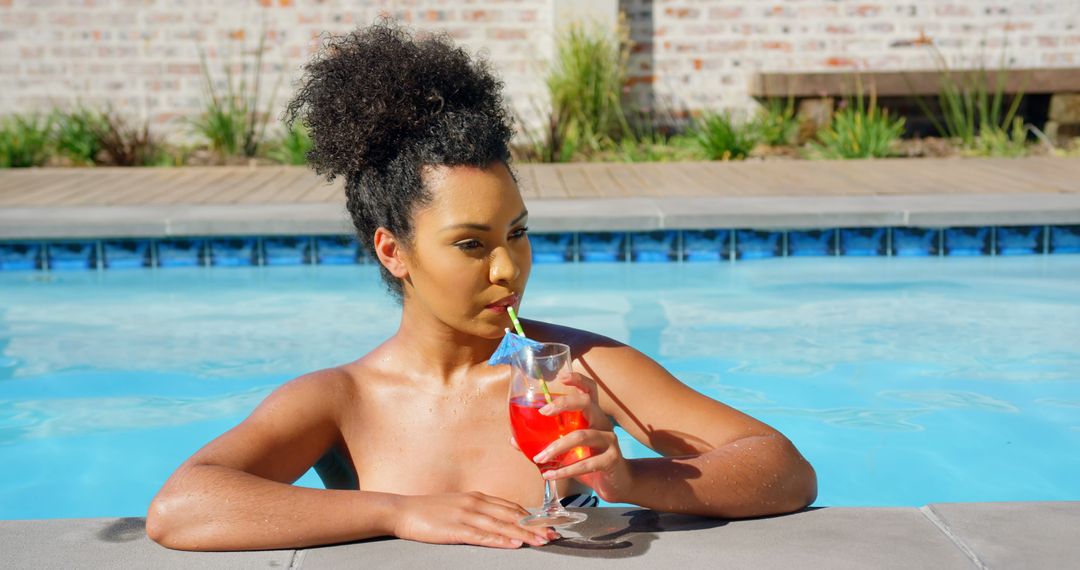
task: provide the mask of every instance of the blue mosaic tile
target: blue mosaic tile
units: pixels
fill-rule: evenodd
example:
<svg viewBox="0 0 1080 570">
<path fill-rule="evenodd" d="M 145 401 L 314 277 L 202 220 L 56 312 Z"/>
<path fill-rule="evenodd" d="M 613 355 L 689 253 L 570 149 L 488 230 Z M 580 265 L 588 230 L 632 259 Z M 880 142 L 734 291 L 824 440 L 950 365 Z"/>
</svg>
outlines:
<svg viewBox="0 0 1080 570">
<path fill-rule="evenodd" d="M 1043 253 L 1045 232 L 1043 226 L 1018 226 L 1014 227 L 1000 227 L 996 229 L 995 242 L 996 254 L 1001 255 L 1030 255 Z"/>
<path fill-rule="evenodd" d="M 353 236 L 326 236 L 316 238 L 316 254 L 318 263 L 328 265 L 347 265 L 361 263 L 368 258 L 360 249 L 360 244 Z"/>
<path fill-rule="evenodd" d="M 804 230 L 788 232 L 788 256 L 830 256 L 836 254 L 836 246 L 837 232 L 834 228 L 826 230 Z"/>
<path fill-rule="evenodd" d="M 203 265 L 205 253 L 205 239 L 192 239 L 177 238 L 157 241 L 157 259 L 159 267 L 190 267 Z"/>
<path fill-rule="evenodd" d="M 783 232 L 762 231 L 754 230 L 737 230 L 735 239 L 736 255 L 738 259 L 758 259 L 776 257 L 783 255 Z"/>
<path fill-rule="evenodd" d="M 625 261 L 626 256 L 625 247 L 626 234 L 619 232 L 597 232 L 595 233 L 580 233 L 578 238 L 579 242 L 579 257 L 582 262 L 602 262 Z"/>
<path fill-rule="evenodd" d="M 951 256 L 968 256 L 989 255 L 991 251 L 991 234 L 992 228 L 988 227 L 958 227 L 944 229 L 944 246 L 945 254 Z"/>
<path fill-rule="evenodd" d="M 150 266 L 151 262 L 151 251 L 152 243 L 148 240 L 125 239 L 127 240 L 107 240 L 101 243 L 104 257 L 103 266 L 108 269 L 119 269 L 142 268 Z"/>
<path fill-rule="evenodd" d="M 678 232 L 659 230 L 650 232 L 635 232 L 630 235 L 631 243 L 631 260 L 635 262 L 668 262 L 678 258 Z"/>
<path fill-rule="evenodd" d="M 886 238 L 887 230 L 883 228 L 846 228 L 840 230 L 840 254 L 846 256 L 881 256 L 886 254 Z"/>
<path fill-rule="evenodd" d="M 1049 243 L 1049 251 L 1056 254 L 1065 253 L 1080 253 L 1080 225 L 1072 226 L 1056 226 L 1051 228 Z"/>
<path fill-rule="evenodd" d="M 312 240 L 307 237 L 269 237 L 262 240 L 263 248 L 263 261 L 265 265 L 275 266 L 288 265 L 300 265 L 310 263 L 312 258 L 311 252 L 312 246 Z"/>
<path fill-rule="evenodd" d="M 97 246 L 96 242 L 55 242 L 48 245 L 47 250 L 48 266 L 50 270 L 83 270 L 96 268 Z"/>
<path fill-rule="evenodd" d="M 214 266 L 251 266 L 258 264 L 257 238 L 215 238 L 210 241 L 210 264 Z"/>
<path fill-rule="evenodd" d="M 42 246 L 40 243 L 16 243 L 0 243 L 0 270 L 32 270 L 39 269 L 41 260 Z"/>
<path fill-rule="evenodd" d="M 682 259 L 689 262 L 712 262 L 730 259 L 730 244 L 731 230 L 689 230 L 682 232 Z"/>
<path fill-rule="evenodd" d="M 899 257 L 914 257 L 939 256 L 939 249 L 941 230 L 932 228 L 898 227 L 892 229 L 892 255 Z"/>
<path fill-rule="evenodd" d="M 547 234 L 530 234 L 529 239 L 532 252 L 532 260 L 536 263 L 561 263 L 573 260 L 573 233 L 549 233 Z"/>
</svg>

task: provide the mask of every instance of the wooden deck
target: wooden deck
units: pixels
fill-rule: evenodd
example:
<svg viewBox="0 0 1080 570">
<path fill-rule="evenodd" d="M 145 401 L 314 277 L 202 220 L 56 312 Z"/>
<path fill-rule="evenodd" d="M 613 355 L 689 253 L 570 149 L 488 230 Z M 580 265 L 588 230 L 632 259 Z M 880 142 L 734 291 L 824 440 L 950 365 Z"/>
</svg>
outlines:
<svg viewBox="0 0 1080 570">
<path fill-rule="evenodd" d="M 653 163 L 638 164 L 594 163 L 551 165 L 520 165 L 516 166 L 523 193 L 527 199 L 654 198 L 867 196 L 1080 193 L 1080 158 L 1031 158 L 1023 159 L 900 159 L 853 161 L 800 161 Z M 23 169 L 0 170 L 0 208 L 53 208 L 99 206 L 301 204 L 343 203 L 341 180 L 329 185 L 305 167 L 187 167 L 183 168 L 135 168 Z"/>
</svg>

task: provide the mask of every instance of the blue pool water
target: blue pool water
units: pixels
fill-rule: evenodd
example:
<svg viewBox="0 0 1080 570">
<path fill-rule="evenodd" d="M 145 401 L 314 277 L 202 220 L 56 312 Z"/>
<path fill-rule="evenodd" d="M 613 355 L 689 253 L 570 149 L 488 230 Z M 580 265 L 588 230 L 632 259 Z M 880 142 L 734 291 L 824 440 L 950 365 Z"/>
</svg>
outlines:
<svg viewBox="0 0 1080 570">
<path fill-rule="evenodd" d="M 638 347 L 699 390 L 780 428 L 818 468 L 821 505 L 918 505 L 943 501 L 1080 500 L 1080 303 L 1080 256 L 1052 257 L 949 259 L 783 259 L 733 264 L 576 264 L 536 266 L 523 314 L 600 332 Z M 241 420 L 272 388 L 300 373 L 352 360 L 384 339 L 395 327 L 398 309 L 381 291 L 373 266 L 187 269 L 60 273 L 0 273 L 0 519 L 140 515 L 166 476 L 198 447 Z M 627 455 L 646 455 L 643 446 L 623 440 Z M 300 484 L 318 485 L 310 472 Z"/>
</svg>

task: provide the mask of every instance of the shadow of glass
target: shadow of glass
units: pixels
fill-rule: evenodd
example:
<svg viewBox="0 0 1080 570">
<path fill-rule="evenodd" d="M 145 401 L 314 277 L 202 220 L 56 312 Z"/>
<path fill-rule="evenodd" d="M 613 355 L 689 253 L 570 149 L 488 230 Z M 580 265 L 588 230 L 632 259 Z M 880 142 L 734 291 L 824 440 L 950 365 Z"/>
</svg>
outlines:
<svg viewBox="0 0 1080 570">
<path fill-rule="evenodd" d="M 582 557 L 618 559 L 639 556 L 647 552 L 652 542 L 658 539 L 660 533 L 709 529 L 727 525 L 726 520 L 659 512 L 647 509 L 625 511 L 619 514 L 602 510 L 590 512 L 590 519 L 581 524 L 580 528 L 560 530 L 566 536 L 543 547 L 540 551 L 558 555 Z"/>
</svg>

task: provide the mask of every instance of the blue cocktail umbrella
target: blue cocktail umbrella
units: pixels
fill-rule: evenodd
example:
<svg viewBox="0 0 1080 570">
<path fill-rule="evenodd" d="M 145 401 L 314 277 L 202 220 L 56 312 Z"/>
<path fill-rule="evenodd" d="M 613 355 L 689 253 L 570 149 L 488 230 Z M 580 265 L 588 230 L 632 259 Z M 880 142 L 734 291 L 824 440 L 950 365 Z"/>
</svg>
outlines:
<svg viewBox="0 0 1080 570">
<path fill-rule="evenodd" d="M 513 308 L 507 306 L 508 314 L 518 334 L 510 332 L 507 328 L 503 339 L 489 359 L 489 365 L 493 365 L 511 362 L 511 355 L 527 348 L 535 351 L 541 348 L 543 344 L 527 338 Z M 549 389 L 541 374 L 536 370 L 539 382 L 546 400 L 550 405 L 552 398 Z"/>
<path fill-rule="evenodd" d="M 511 363 L 511 358 L 513 354 L 518 352 L 524 348 L 535 350 L 540 348 L 542 344 L 510 331 L 506 329 L 505 335 L 493 354 L 489 357 L 488 365 L 506 364 Z"/>
</svg>

